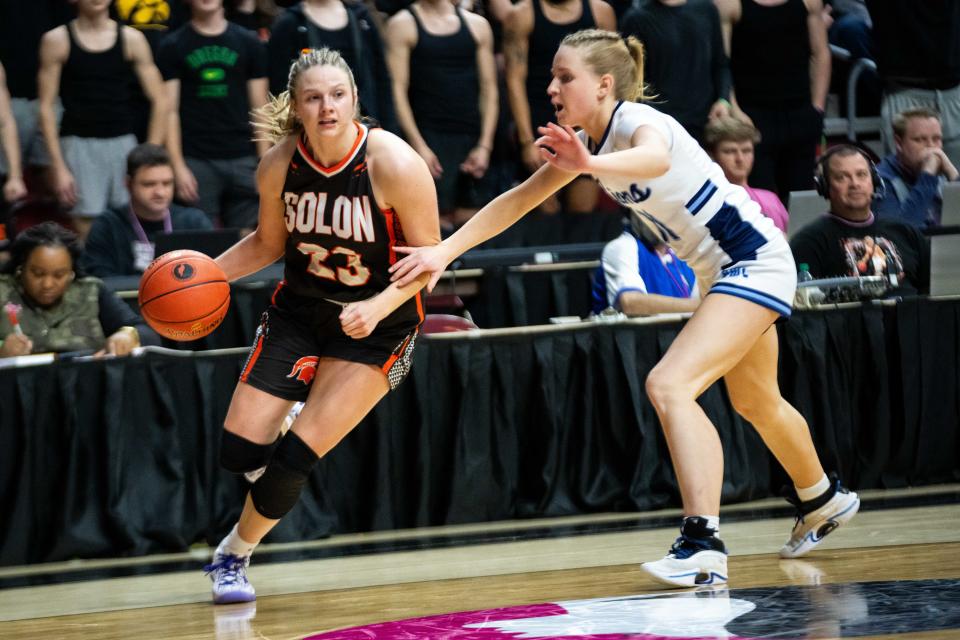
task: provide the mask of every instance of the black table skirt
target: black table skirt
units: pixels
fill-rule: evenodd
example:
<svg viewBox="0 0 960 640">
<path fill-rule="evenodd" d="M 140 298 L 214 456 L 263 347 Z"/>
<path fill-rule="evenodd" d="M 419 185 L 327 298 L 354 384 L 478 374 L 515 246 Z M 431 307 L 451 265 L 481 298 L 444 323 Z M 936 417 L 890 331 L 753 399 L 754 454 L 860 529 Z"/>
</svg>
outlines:
<svg viewBox="0 0 960 640">
<path fill-rule="evenodd" d="M 644 393 L 644 378 L 681 328 L 679 324 L 592 326 L 538 334 L 419 340 L 412 375 L 319 464 L 299 504 L 267 539 L 277 541 L 317 538 L 338 533 L 605 511 L 647 510 L 680 505 L 677 487 L 656 416 Z M 86 557 L 182 550 L 201 539 L 214 544 L 236 521 L 245 489 L 244 481 L 218 469 L 217 454 L 222 423 L 244 354 L 176 356 L 152 354 L 140 357 L 0 370 L 0 564 L 8 565 Z M 846 483 L 856 488 L 901 487 L 960 479 L 958 372 L 960 360 L 960 302 L 916 300 L 889 307 L 871 306 L 798 313 L 780 328 L 782 393 L 807 417 L 826 468 L 839 471 Z M 732 503 L 776 494 L 785 477 L 752 428 L 733 412 L 722 383 L 706 391 L 700 402 L 719 430 L 726 457 L 723 500 Z"/>
</svg>

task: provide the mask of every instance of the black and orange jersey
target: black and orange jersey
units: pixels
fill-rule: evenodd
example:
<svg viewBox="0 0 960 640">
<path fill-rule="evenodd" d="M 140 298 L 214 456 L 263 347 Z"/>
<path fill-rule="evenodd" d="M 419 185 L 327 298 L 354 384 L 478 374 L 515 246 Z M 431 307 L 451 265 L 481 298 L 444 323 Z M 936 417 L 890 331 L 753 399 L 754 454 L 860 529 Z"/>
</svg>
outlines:
<svg viewBox="0 0 960 640">
<path fill-rule="evenodd" d="M 353 146 L 345 157 L 331 167 L 322 166 L 312 155 L 304 137 L 300 138 L 288 167 L 282 195 L 285 205 L 285 223 L 289 234 L 285 250 L 285 281 L 290 290 L 298 295 L 347 302 L 362 300 L 375 296 L 390 285 L 389 267 L 399 258 L 393 247 L 404 242 L 400 222 L 392 209 L 381 210 L 374 195 L 366 161 L 366 152 L 369 130 L 366 125 L 355 121 L 357 133 Z M 422 305 L 418 294 L 391 314 L 391 320 L 422 320 Z"/>
</svg>

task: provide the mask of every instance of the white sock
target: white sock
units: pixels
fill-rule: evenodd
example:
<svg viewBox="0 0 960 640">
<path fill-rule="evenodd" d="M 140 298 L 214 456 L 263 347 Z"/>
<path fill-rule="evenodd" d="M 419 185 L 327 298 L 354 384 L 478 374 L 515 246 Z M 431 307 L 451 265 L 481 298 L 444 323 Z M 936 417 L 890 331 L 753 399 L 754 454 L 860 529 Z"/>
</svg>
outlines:
<svg viewBox="0 0 960 640">
<path fill-rule="evenodd" d="M 706 519 L 708 527 L 714 530 L 714 535 L 719 537 L 719 516 L 701 515 L 702 518 Z"/>
<path fill-rule="evenodd" d="M 245 557 L 250 555 L 259 543 L 251 543 L 246 541 L 241 538 L 238 532 L 238 525 L 235 525 L 231 531 L 221 542 L 217 548 L 216 553 L 227 555 L 233 555 L 241 557 Z"/>
<path fill-rule="evenodd" d="M 705 528 L 710 535 L 719 536 L 719 516 L 699 515 L 700 514 L 693 516 L 684 516 L 681 527 L 691 518 L 699 518 L 705 521 Z"/>
<path fill-rule="evenodd" d="M 818 482 L 810 487 L 804 488 L 796 487 L 796 491 L 801 501 L 806 502 L 810 501 L 824 494 L 830 487 L 830 482 L 827 476 L 824 474 Z"/>
</svg>

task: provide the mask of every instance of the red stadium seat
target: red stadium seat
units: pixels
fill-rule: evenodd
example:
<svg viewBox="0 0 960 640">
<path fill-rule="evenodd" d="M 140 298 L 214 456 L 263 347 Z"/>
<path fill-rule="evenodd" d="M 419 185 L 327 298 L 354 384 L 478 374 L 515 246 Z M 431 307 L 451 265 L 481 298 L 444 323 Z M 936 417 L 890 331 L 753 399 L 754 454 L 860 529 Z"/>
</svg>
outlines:
<svg viewBox="0 0 960 640">
<path fill-rule="evenodd" d="M 479 328 L 472 321 L 464 317 L 448 314 L 427 314 L 421 329 L 424 334 L 448 333 L 450 332 L 465 331 Z"/>
</svg>

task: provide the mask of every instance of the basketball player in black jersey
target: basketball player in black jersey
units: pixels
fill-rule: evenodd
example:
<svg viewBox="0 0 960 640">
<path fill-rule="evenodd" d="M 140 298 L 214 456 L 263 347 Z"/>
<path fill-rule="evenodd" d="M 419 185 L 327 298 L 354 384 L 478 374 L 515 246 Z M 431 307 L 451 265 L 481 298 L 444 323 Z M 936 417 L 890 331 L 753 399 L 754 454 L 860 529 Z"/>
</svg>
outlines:
<svg viewBox="0 0 960 640">
<path fill-rule="evenodd" d="M 329 451 L 407 374 L 423 310 L 419 293 L 429 276 L 402 287 L 390 282 L 389 267 L 398 257 L 393 250 L 397 244 L 432 245 L 440 240 L 436 193 L 432 178 L 423 159 L 398 137 L 356 121 L 358 97 L 352 72 L 337 51 L 307 49 L 291 67 L 287 91 L 260 111 L 267 135 L 277 143 L 262 159 L 257 176 L 260 198 L 259 228 L 216 259 L 230 281 L 254 272 L 284 256 L 285 276 L 264 316 L 225 420 L 220 463 L 231 472 L 246 473 L 266 466 L 247 497 L 239 522 L 219 545 L 207 570 L 213 580 L 214 603 L 252 601 L 256 595 L 245 574 L 253 548 L 294 505 L 317 459 Z M 291 430 L 281 437 L 279 426 L 295 401 L 306 402 Z"/>
</svg>

